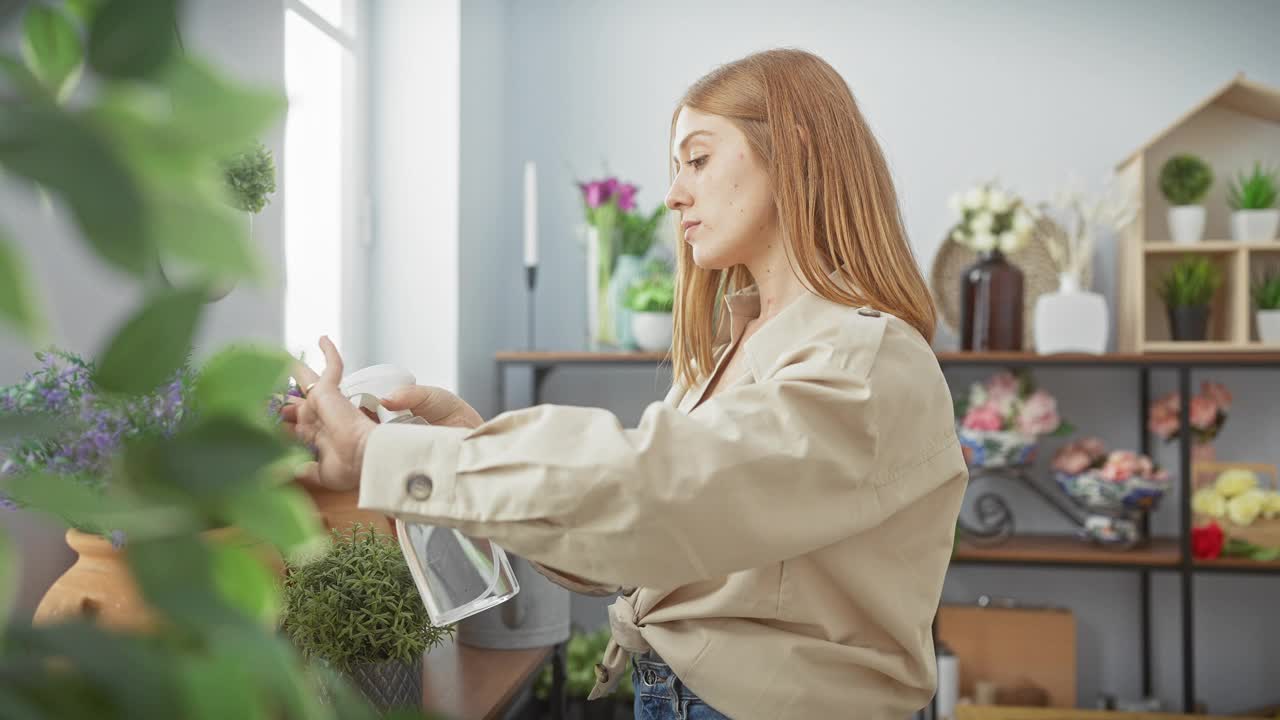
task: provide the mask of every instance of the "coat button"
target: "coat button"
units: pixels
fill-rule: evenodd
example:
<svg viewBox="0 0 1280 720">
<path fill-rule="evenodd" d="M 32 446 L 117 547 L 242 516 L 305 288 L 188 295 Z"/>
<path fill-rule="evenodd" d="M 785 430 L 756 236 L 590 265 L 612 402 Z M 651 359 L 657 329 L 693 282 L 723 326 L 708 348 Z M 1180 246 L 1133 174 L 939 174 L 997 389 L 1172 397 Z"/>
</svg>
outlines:
<svg viewBox="0 0 1280 720">
<path fill-rule="evenodd" d="M 414 473 L 408 476 L 406 483 L 406 492 L 413 500 L 423 501 L 427 500 L 430 496 L 433 490 L 433 481 L 426 473 Z"/>
<path fill-rule="evenodd" d="M 878 317 L 882 314 L 877 310 L 868 306 L 865 306 L 858 309 L 858 314 L 868 317 Z"/>
</svg>

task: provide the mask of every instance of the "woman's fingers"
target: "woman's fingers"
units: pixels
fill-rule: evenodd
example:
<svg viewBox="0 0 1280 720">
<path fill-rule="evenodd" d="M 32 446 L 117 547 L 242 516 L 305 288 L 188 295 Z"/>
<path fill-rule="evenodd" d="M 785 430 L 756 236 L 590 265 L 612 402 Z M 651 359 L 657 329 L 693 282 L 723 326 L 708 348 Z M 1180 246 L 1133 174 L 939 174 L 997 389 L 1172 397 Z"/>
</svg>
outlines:
<svg viewBox="0 0 1280 720">
<path fill-rule="evenodd" d="M 320 478 L 320 464 L 316 461 L 309 461 L 299 466 L 295 472 L 295 479 L 302 483 L 317 487 L 323 487 Z"/>
<path fill-rule="evenodd" d="M 411 385 L 398 388 L 380 400 L 384 407 L 392 411 L 407 410 L 414 410 L 428 401 L 431 395 L 431 389 L 420 385 Z"/>
<path fill-rule="evenodd" d="M 324 355 L 326 363 L 325 369 L 321 376 L 320 381 L 331 385 L 336 389 L 343 378 L 343 361 L 336 347 L 326 335 L 320 339 L 320 347 Z"/>
</svg>

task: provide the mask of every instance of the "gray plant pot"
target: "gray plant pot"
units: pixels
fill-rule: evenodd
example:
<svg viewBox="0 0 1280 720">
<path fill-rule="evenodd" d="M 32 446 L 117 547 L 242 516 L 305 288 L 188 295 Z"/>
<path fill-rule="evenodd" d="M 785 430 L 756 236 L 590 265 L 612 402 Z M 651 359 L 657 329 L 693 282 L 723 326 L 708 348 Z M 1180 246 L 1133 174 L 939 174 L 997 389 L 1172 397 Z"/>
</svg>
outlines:
<svg viewBox="0 0 1280 720">
<path fill-rule="evenodd" d="M 418 657 L 414 662 L 391 661 L 354 667 L 350 674 L 353 683 L 373 705 L 381 711 L 404 707 L 421 708 L 423 693 L 423 677 L 422 658 Z"/>
<path fill-rule="evenodd" d="M 520 590 L 514 597 L 495 607 L 465 619 L 458 624 L 458 642 L 473 647 L 496 649 L 520 649 L 551 646 L 566 641 L 570 634 L 570 593 L 535 570 L 526 559 L 508 554 Z"/>
</svg>

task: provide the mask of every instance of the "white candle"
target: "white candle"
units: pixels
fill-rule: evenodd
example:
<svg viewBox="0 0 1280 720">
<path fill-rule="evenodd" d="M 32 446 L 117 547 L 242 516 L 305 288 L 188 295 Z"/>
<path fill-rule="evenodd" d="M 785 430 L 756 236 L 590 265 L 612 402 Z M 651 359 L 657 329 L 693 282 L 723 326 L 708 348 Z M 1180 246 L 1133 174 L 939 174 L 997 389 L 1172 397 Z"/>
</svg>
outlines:
<svg viewBox="0 0 1280 720">
<path fill-rule="evenodd" d="M 531 161 L 525 163 L 524 172 L 524 263 L 526 267 L 536 266 L 538 262 L 537 251 L 537 181 L 535 164 Z"/>
</svg>

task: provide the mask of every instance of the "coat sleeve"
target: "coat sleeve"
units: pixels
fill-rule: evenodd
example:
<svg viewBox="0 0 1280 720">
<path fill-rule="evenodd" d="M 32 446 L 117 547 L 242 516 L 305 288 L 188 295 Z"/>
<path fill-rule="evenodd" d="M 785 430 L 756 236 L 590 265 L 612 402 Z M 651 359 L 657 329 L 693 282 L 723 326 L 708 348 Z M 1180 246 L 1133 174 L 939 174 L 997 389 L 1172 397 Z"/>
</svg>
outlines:
<svg viewBox="0 0 1280 720">
<path fill-rule="evenodd" d="M 504 548 L 535 563 L 591 581 L 598 588 L 633 586 L 671 588 L 802 555 L 877 525 L 908 502 L 932 489 L 927 481 L 897 482 L 903 473 L 880 462 L 881 430 L 877 421 L 879 397 L 871 368 L 874 350 L 850 362 L 832 362 L 830 347 L 798 352 L 766 381 L 725 389 L 688 414 L 664 402 L 648 405 L 636 429 L 623 428 L 613 414 L 596 408 L 546 405 L 505 413 L 472 430 L 395 424 L 379 427 L 370 434 L 363 463 L 360 506 L 414 521 L 457 528 L 472 536 L 490 538 Z M 431 479 L 429 496 L 419 476 L 417 498 L 409 491 L 410 477 L 424 474 Z M 912 402 L 890 394 L 888 402 Z"/>
</svg>

